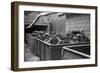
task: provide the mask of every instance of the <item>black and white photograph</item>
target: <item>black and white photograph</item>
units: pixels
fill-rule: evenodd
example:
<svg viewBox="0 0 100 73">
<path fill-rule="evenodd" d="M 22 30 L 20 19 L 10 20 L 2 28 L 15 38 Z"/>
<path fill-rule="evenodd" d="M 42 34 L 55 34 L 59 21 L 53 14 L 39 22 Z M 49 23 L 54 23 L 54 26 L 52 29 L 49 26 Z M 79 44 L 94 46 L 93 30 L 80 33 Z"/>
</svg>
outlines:
<svg viewBox="0 0 100 73">
<path fill-rule="evenodd" d="M 93 6 L 72 5 L 62 4 L 57 4 L 41 3 L 21 2 L 16 2 L 12 3 L 12 23 L 11 27 L 12 39 L 11 61 L 12 70 L 16 71 L 33 70 L 53 69 L 64 68 L 84 67 L 97 66 L 97 7 Z"/>
<path fill-rule="evenodd" d="M 90 58 L 90 39 L 90 14 L 74 13 L 55 12 L 31 11 L 24 11 L 24 24 L 25 32 L 24 45 L 24 61 L 40 61 L 57 60 L 66 60 L 81 59 L 85 59 Z"/>
</svg>

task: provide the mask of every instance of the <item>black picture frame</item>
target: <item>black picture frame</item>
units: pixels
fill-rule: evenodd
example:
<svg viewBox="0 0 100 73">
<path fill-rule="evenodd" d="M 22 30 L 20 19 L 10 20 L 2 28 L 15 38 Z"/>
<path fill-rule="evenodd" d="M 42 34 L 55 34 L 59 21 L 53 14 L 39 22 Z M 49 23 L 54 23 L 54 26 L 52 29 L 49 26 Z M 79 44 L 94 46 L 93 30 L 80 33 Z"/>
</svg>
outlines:
<svg viewBox="0 0 100 73">
<path fill-rule="evenodd" d="M 11 70 L 16 71 L 20 71 L 35 70 L 41 70 L 54 69 L 67 68 L 71 68 L 84 67 L 88 67 L 97 66 L 97 7 L 95 6 L 91 6 L 77 5 L 62 4 L 56 4 L 46 3 L 42 3 L 28 2 L 24 2 L 14 1 L 16 2 L 12 2 L 11 5 Z M 94 10 L 95 12 L 95 21 L 94 19 L 95 23 L 94 26 L 95 24 L 95 44 L 94 42 L 95 46 L 95 63 L 91 64 L 76 65 L 68 65 L 64 64 L 66 65 L 56 66 L 41 67 L 33 67 L 23 68 L 19 68 L 19 55 L 18 57 L 19 53 L 19 7 L 20 5 L 27 6 L 37 6 L 52 7 L 65 8 L 67 7 L 71 9 L 72 8 L 74 8 L 87 9 Z"/>
</svg>

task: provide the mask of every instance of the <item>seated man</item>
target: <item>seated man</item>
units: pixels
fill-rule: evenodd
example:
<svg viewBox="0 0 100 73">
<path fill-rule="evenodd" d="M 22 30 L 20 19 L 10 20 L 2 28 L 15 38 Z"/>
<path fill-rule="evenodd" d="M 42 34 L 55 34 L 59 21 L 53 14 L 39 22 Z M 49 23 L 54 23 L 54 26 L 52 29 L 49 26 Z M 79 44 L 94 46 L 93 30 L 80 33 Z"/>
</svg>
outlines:
<svg viewBox="0 0 100 73">
<path fill-rule="evenodd" d="M 56 37 L 55 33 L 47 42 L 53 44 L 59 44 L 61 41 L 59 37 Z"/>
</svg>

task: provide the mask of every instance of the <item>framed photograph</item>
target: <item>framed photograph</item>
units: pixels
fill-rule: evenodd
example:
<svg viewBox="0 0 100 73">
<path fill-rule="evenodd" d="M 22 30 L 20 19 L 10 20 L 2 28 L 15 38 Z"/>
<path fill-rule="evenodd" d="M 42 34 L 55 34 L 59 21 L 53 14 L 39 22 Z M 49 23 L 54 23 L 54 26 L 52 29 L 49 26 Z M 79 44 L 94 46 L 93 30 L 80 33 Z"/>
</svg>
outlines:
<svg viewBox="0 0 100 73">
<path fill-rule="evenodd" d="M 95 6 L 72 5 L 66 4 L 58 4 L 42 3 L 22 2 L 12 2 L 11 5 L 11 70 L 16 71 L 36 70 L 52 69 L 67 68 L 86 67 L 98 66 L 97 65 L 97 7 Z"/>
</svg>

